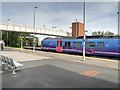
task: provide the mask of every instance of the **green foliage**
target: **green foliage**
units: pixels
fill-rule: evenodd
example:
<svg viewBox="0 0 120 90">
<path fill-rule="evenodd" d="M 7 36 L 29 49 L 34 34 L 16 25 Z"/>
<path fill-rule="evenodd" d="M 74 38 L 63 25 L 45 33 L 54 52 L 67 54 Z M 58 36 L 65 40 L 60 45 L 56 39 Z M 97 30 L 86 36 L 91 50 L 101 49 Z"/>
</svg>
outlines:
<svg viewBox="0 0 120 90">
<path fill-rule="evenodd" d="M 114 36 L 114 33 L 109 31 L 104 32 L 103 30 L 103 32 L 99 31 L 94 31 L 96 32 L 92 32 L 92 36 Z"/>
<path fill-rule="evenodd" d="M 33 40 L 34 36 L 27 33 L 23 33 L 13 32 L 8 32 L 8 46 L 13 47 L 21 47 L 21 38 L 22 36 L 23 46 L 27 46 L 25 45 L 29 46 L 33 46 Z M 7 31 L 3 31 L 2 34 L 3 39 L 5 43 L 6 46 L 7 44 Z M 35 37 L 36 41 L 36 47 L 38 44 L 38 39 L 39 38 Z M 25 38 L 28 36 L 33 37 L 31 38 Z"/>
</svg>

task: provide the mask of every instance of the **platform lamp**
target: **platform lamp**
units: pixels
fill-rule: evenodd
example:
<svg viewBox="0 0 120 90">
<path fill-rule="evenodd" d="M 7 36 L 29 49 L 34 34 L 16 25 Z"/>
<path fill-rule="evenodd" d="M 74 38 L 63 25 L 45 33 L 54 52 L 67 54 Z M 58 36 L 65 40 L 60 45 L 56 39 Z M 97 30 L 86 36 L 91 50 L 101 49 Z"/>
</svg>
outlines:
<svg viewBox="0 0 120 90">
<path fill-rule="evenodd" d="M 20 25 L 20 32 L 21 30 L 20 35 L 20 40 L 21 52 L 23 48 L 23 41 L 22 30 L 22 25 Z"/>
<path fill-rule="evenodd" d="M 54 32 L 57 27 L 55 26 L 54 26 L 52 27 L 54 30 Z M 56 34 L 57 34 L 57 33 L 56 32 Z"/>
<path fill-rule="evenodd" d="M 85 61 L 85 46 L 86 38 L 85 31 L 86 33 L 85 26 L 85 0 L 84 1 L 84 5 L 83 8 L 84 6 L 83 11 L 83 18 L 84 26 L 84 30 L 83 43 L 83 54 L 82 61 Z"/>
<path fill-rule="evenodd" d="M 33 21 L 34 31 L 34 37 L 33 40 L 34 38 L 33 43 L 33 52 L 35 52 L 35 27 L 36 29 L 35 24 L 35 13 L 36 15 L 35 10 L 39 7 L 34 7 L 34 19 L 33 17 L 34 21 L 33 19 L 34 23 Z"/>
<path fill-rule="evenodd" d="M 2 29 L 0 32 L 0 40 L 2 40 Z"/>
<path fill-rule="evenodd" d="M 120 37 L 120 0 L 118 3 L 118 13 L 117 11 L 118 17 L 118 34 Z"/>
<path fill-rule="evenodd" d="M 45 32 L 44 37 L 45 39 L 46 29 L 46 25 L 43 25 L 45 31 L 44 34 Z"/>
<path fill-rule="evenodd" d="M 11 19 L 7 19 L 7 24 L 6 28 L 7 32 L 7 48 L 8 46 L 8 23 L 10 20 Z"/>
<path fill-rule="evenodd" d="M 77 37 L 77 19 L 75 19 L 76 23 L 76 39 Z"/>
</svg>

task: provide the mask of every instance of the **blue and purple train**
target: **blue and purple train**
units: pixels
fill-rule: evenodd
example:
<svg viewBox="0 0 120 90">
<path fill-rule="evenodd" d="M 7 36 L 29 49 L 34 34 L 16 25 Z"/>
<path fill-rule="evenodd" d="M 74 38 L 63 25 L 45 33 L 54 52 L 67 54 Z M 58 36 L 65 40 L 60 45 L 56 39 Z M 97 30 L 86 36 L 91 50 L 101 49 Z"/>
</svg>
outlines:
<svg viewBox="0 0 120 90">
<path fill-rule="evenodd" d="M 86 46 L 86 54 L 91 55 L 100 55 L 107 56 L 120 57 L 120 39 L 119 39 L 120 37 L 118 36 L 105 37 L 95 36 L 87 36 L 86 39 L 85 48 Z M 82 54 L 83 48 L 83 37 L 78 37 L 77 39 L 67 38 L 46 38 L 42 40 L 41 44 L 41 48 L 42 50 L 53 51 L 60 52 L 71 53 L 75 53 Z"/>
</svg>

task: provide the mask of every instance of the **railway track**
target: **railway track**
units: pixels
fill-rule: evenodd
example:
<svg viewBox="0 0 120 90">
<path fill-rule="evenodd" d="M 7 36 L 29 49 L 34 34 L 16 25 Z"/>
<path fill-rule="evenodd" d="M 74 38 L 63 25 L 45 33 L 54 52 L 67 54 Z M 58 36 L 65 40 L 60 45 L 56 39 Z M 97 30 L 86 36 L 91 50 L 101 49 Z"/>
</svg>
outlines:
<svg viewBox="0 0 120 90">
<path fill-rule="evenodd" d="M 92 57 L 104 59 L 109 59 L 116 60 L 120 60 L 119 58 L 110 56 L 111 57 L 105 56 L 96 55 L 98 56 L 89 55 L 85 55 L 88 57 Z M 82 57 L 82 54 L 79 54 L 75 53 L 77 54 L 69 53 L 62 53 L 64 54 L 77 55 L 81 55 Z M 35 50 L 44 51 L 40 49 L 42 48 L 40 47 L 35 47 Z M 24 47 L 24 49 L 28 49 L 33 50 L 33 47 Z M 44 52 L 46 52 L 45 49 Z M 49 51 L 52 52 L 54 51 Z M 56 51 L 56 53 L 57 53 L 57 52 Z"/>
<path fill-rule="evenodd" d="M 29 49 L 33 50 L 33 47 L 24 47 L 24 49 Z M 39 47 L 35 47 L 35 50 L 41 50 L 41 48 Z"/>
</svg>

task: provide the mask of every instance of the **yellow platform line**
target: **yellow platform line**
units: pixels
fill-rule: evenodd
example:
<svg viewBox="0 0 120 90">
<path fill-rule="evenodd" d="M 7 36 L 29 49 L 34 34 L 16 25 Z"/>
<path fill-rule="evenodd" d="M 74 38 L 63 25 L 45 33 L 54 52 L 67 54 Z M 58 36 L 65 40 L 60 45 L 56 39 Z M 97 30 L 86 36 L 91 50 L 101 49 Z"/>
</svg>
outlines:
<svg viewBox="0 0 120 90">
<path fill-rule="evenodd" d="M 84 58 L 88 59 L 97 60 L 104 61 L 113 62 L 117 62 L 115 63 L 119 62 L 120 62 L 120 61 L 116 60 L 105 59 L 101 58 L 91 57 L 87 57 L 87 56 Z M 82 56 L 78 56 L 65 54 L 57 53 L 52 53 L 54 54 L 62 56 L 66 56 L 73 57 L 82 58 Z"/>
<path fill-rule="evenodd" d="M 119 60 L 112 60 L 100 58 L 92 57 L 86 57 L 88 56 L 84 57 L 87 59 L 91 59 L 103 61 L 113 62 L 117 62 L 115 63 L 120 62 Z M 64 56 L 75 57 L 82 58 L 82 56 L 71 55 L 58 53 L 51 53 L 52 54 Z M 12 49 L 16 49 L 20 50 L 20 48 L 14 48 Z M 27 50 L 30 51 L 34 51 L 32 50 Z M 10 48 L 12 47 L 8 47 L 6 48 Z M 25 50 L 27 49 L 22 49 Z M 49 53 L 51 52 L 47 52 Z"/>
</svg>

